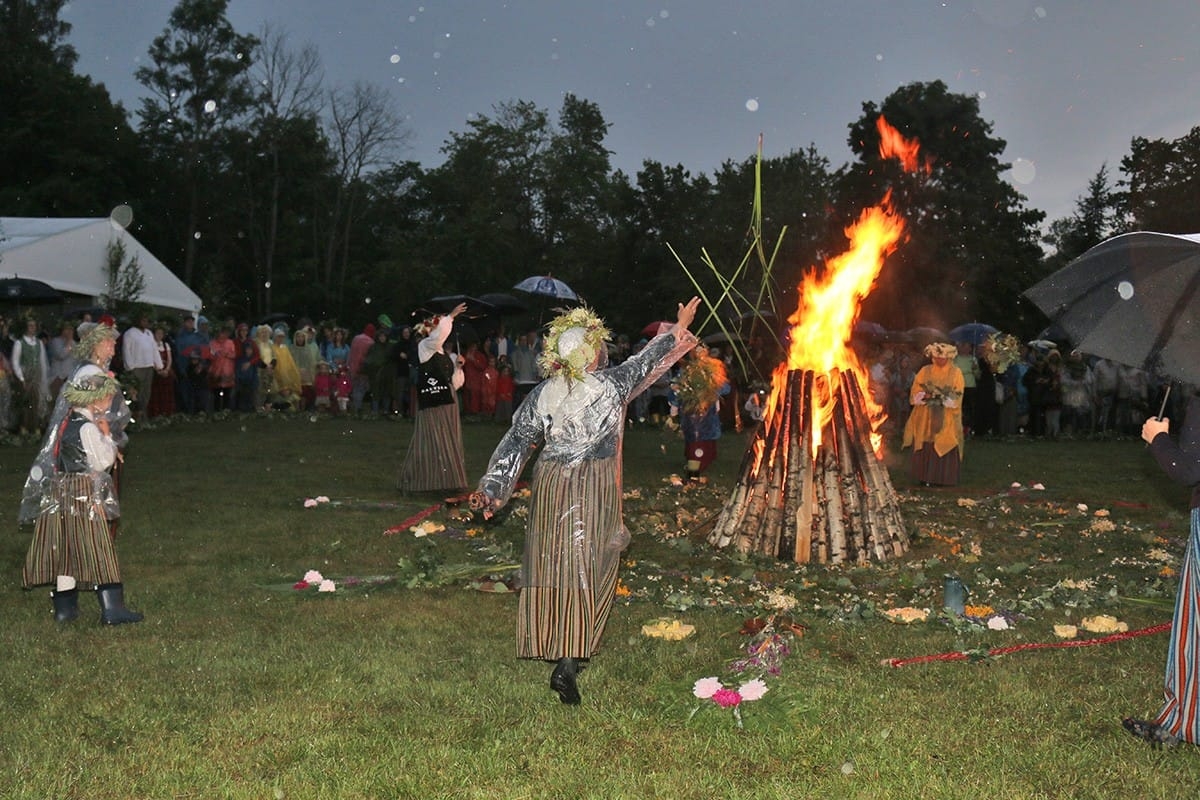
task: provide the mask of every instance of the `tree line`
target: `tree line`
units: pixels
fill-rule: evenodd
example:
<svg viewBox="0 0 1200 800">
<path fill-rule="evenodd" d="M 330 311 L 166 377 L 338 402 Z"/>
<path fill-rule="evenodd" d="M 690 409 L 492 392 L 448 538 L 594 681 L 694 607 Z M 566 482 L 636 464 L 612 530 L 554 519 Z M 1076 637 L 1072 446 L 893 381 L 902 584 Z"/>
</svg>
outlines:
<svg viewBox="0 0 1200 800">
<path fill-rule="evenodd" d="M 623 330 L 637 329 L 694 287 L 716 294 L 727 284 L 701 262 L 734 269 L 753 243 L 755 198 L 761 195 L 761 240 L 778 245 L 770 277 L 784 317 L 795 307 L 794 287 L 801 272 L 844 249 L 844 227 L 890 188 L 908 223 L 908 239 L 890 259 L 862 315 L 894 330 L 981 320 L 1018 333 L 1032 333 L 1045 322 L 1020 292 L 1107 236 L 1135 228 L 1185 233 L 1200 229 L 1197 193 L 1200 127 L 1176 142 L 1134 139 L 1116 182 L 1102 165 L 1069 217 L 1049 223 L 1003 176 L 1005 143 L 981 115 L 977 98 L 951 92 L 941 80 L 903 85 L 878 104 L 867 100 L 847 133 L 854 161 L 836 168 L 810 144 L 777 157 L 729 159 L 710 175 L 647 159 L 633 177 L 613 168 L 604 143 L 609 126 L 596 103 L 570 94 L 553 113 L 524 100 L 502 101 L 447 136 L 441 165 L 427 168 L 403 157 L 411 133 L 387 92 L 373 84 L 327 87 L 316 48 L 293 45 L 285 31 L 267 24 L 254 34 L 235 31 L 226 15 L 228 0 L 179 0 L 135 76 L 146 92 L 132 115 L 87 76 L 76 74 L 69 25 L 59 18 L 66 0 L 0 0 L 0 109 L 0 216 L 105 216 L 120 203 L 137 210 L 131 231 L 199 295 L 216 316 L 252 319 L 280 311 L 356 325 L 384 312 L 401 317 L 430 296 L 505 291 L 528 275 L 553 273 Z M 875 120 L 881 114 L 907 138 L 916 139 L 932 167 L 926 175 L 908 175 L 879 157 Z M 750 295 L 762 275 L 739 275 Z"/>
</svg>

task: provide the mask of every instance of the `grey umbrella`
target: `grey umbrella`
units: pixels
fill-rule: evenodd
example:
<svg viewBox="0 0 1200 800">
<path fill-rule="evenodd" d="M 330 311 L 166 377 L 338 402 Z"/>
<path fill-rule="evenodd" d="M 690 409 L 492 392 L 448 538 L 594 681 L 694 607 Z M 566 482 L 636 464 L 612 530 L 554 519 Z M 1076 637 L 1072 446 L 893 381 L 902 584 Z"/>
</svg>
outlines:
<svg viewBox="0 0 1200 800">
<path fill-rule="evenodd" d="M 1106 240 L 1026 291 L 1025 295 L 1070 336 L 1079 351 L 1192 383 L 1200 383 L 1200 270 L 1200 234 L 1179 235 L 1137 231 Z"/>
</svg>

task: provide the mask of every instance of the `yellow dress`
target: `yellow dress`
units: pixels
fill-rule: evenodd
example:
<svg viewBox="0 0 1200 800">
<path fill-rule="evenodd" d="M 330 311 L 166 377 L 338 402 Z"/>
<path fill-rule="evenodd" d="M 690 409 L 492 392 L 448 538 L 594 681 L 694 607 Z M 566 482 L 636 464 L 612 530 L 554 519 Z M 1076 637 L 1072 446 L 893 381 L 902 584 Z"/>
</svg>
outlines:
<svg viewBox="0 0 1200 800">
<path fill-rule="evenodd" d="M 287 345 L 274 345 L 273 354 L 275 358 L 272 390 L 274 394 L 283 395 L 293 398 L 299 398 L 301 390 L 301 381 L 299 369 Z"/>
<path fill-rule="evenodd" d="M 923 366 L 915 377 L 909 394 L 913 407 L 905 427 L 902 447 L 912 446 L 915 451 L 920 450 L 931 441 L 937 456 L 942 457 L 956 449 L 962 455 L 963 441 L 962 412 L 961 404 L 964 386 L 964 379 L 961 371 L 952 362 L 948 361 L 940 368 L 936 363 Z M 925 393 L 925 404 L 917 405 L 918 395 L 921 391 Z"/>
</svg>

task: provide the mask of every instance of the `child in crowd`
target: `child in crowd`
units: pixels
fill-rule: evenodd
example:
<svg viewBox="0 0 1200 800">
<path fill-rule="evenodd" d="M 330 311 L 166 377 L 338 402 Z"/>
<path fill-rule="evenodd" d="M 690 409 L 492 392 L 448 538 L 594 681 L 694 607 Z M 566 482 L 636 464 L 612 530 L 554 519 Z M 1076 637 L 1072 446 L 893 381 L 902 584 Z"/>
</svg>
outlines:
<svg viewBox="0 0 1200 800">
<path fill-rule="evenodd" d="M 349 403 L 351 398 L 353 385 L 350 376 L 348 367 L 344 364 L 339 366 L 335 382 L 334 392 L 336 397 L 337 407 L 339 413 L 345 413 L 348 409 Z"/>
<path fill-rule="evenodd" d="M 327 361 L 322 360 L 317 363 L 313 386 L 314 396 L 314 410 L 327 412 L 331 411 L 335 388 L 334 379 Z"/>
<path fill-rule="evenodd" d="M 258 348 L 254 340 L 244 340 L 240 347 L 240 352 L 235 363 L 235 386 L 236 406 L 238 411 L 248 413 L 256 411 L 259 381 L 259 363 Z"/>
</svg>

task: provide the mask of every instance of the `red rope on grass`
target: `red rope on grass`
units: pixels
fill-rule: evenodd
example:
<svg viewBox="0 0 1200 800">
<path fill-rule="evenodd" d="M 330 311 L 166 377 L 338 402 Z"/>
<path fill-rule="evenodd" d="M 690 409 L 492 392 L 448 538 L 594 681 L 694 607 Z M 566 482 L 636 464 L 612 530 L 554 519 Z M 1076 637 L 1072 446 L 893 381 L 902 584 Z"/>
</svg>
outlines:
<svg viewBox="0 0 1200 800">
<path fill-rule="evenodd" d="M 1110 643 L 1147 635 L 1169 631 L 1173 623 L 1167 622 L 1137 630 L 1118 633 L 1098 638 L 1055 642 L 1030 643 L 994 648 L 987 652 L 988 657 L 1036 649 L 1079 647 Z M 897 667 L 930 662 L 969 660 L 972 656 L 968 653 L 958 651 L 903 659 L 898 658 L 886 659 L 881 663 L 886 666 Z"/>
<path fill-rule="evenodd" d="M 397 525 L 388 528 L 384 531 L 384 535 L 392 535 L 403 531 L 421 522 L 435 512 L 443 508 L 444 503 L 440 502 L 421 511 L 406 519 Z"/>
</svg>

